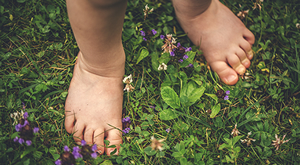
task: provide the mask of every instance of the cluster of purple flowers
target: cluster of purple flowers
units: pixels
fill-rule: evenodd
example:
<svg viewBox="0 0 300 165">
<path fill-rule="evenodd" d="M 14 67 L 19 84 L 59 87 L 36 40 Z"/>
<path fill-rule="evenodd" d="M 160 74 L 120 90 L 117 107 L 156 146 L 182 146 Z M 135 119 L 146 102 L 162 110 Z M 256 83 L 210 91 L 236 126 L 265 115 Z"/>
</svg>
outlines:
<svg viewBox="0 0 300 165">
<path fill-rule="evenodd" d="M 25 112 L 23 116 L 23 119 L 20 120 L 20 123 L 19 123 L 15 126 L 15 130 L 18 132 L 20 132 L 20 137 L 16 136 L 14 139 L 14 142 L 17 142 L 21 144 L 25 143 L 28 147 L 29 146 L 32 144 L 32 138 L 34 137 L 34 133 L 36 133 L 40 130 L 39 129 L 38 127 L 34 127 L 33 130 L 30 126 L 30 122 L 27 120 L 28 116 L 28 112 Z"/>
<path fill-rule="evenodd" d="M 187 48 L 183 47 L 180 43 L 177 43 L 177 47 L 170 52 L 170 56 L 174 56 L 173 57 L 175 56 L 179 58 L 178 61 L 178 62 L 182 63 L 183 61 L 188 59 L 189 58 L 188 55 L 184 54 L 187 52 L 191 51 L 192 49 L 191 47 Z M 190 67 L 192 66 L 190 65 L 189 65 Z"/>
<path fill-rule="evenodd" d="M 228 90 L 224 93 L 227 95 L 224 96 L 224 100 L 228 100 L 229 98 L 230 91 Z"/>
<path fill-rule="evenodd" d="M 122 130 L 123 134 L 126 134 L 130 132 L 129 124 L 131 123 L 130 117 L 126 117 L 122 119 L 122 121 L 124 129 Z"/>
<path fill-rule="evenodd" d="M 148 40 L 153 36 L 157 34 L 157 30 L 156 32 L 155 29 L 153 29 L 150 31 L 151 30 L 143 31 L 141 30 L 140 32 L 143 37 L 143 40 L 146 41 Z"/>
<path fill-rule="evenodd" d="M 91 146 L 87 145 L 85 141 L 83 140 L 81 140 L 81 148 L 78 146 L 73 147 L 73 150 L 71 154 L 69 147 L 68 146 L 64 146 L 64 151 L 61 156 L 59 160 L 58 158 L 55 162 L 55 165 L 73 164 L 77 163 L 76 162 L 76 159 L 82 158 L 87 159 L 92 158 L 96 159 L 98 154 L 97 153 L 97 145 L 95 144 Z"/>
<path fill-rule="evenodd" d="M 225 100 L 228 100 L 229 98 L 230 91 L 228 90 L 224 92 L 224 91 L 220 89 L 221 90 L 218 90 L 216 94 L 218 98 L 221 98 Z"/>
<path fill-rule="evenodd" d="M 179 42 L 178 42 L 176 46 L 173 44 L 176 44 L 176 39 L 169 34 L 165 35 L 160 35 L 160 38 L 164 40 L 164 46 L 163 44 L 162 49 L 163 49 L 165 54 L 165 52 L 169 52 L 171 56 L 175 58 L 175 61 L 178 61 L 180 63 L 184 62 L 183 61 L 188 59 L 189 57 L 186 53 L 192 50 L 192 48 L 190 47 L 187 48 L 182 46 Z M 192 63 L 191 65 L 190 63 L 188 67 L 193 67 Z"/>
</svg>

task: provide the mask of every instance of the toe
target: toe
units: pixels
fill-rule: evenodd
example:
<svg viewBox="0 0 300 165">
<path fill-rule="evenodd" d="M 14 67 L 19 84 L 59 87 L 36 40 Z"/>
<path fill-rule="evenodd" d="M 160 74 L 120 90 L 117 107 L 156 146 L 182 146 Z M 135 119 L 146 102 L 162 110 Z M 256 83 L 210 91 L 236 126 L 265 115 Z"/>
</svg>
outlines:
<svg viewBox="0 0 300 165">
<path fill-rule="evenodd" d="M 243 35 L 244 38 L 252 45 L 253 45 L 255 41 L 255 37 L 251 31 L 249 29 L 245 28 Z"/>
<path fill-rule="evenodd" d="M 251 60 L 253 57 L 253 52 L 251 46 L 251 45 L 248 41 L 244 40 L 243 39 L 240 43 L 240 48 L 243 49 L 246 54 L 248 59 Z"/>
<path fill-rule="evenodd" d="M 228 57 L 227 56 L 227 60 L 230 65 L 238 74 L 243 75 L 246 70 L 245 66 L 242 65 L 240 60 L 238 56 L 236 55 L 232 55 Z"/>
<path fill-rule="evenodd" d="M 236 84 L 237 80 L 238 82 L 238 77 L 236 72 L 230 67 L 228 66 L 226 62 L 222 61 L 215 61 L 217 62 L 212 62 L 210 65 L 212 69 L 213 70 L 217 73 L 224 83 L 228 85 L 232 85 Z"/>
<path fill-rule="evenodd" d="M 73 131 L 74 127 L 75 119 L 74 115 L 71 115 L 66 113 L 65 122 L 65 127 L 67 132 L 71 134 Z"/>
<path fill-rule="evenodd" d="M 97 146 L 98 151 L 96 151 L 100 154 L 103 154 L 104 152 L 104 129 L 96 129 L 94 133 L 94 142 Z"/>
<path fill-rule="evenodd" d="M 115 155 L 119 154 L 118 153 L 118 151 L 120 147 L 120 145 L 122 142 L 122 132 L 117 129 L 113 129 L 109 131 L 108 130 L 106 140 L 107 140 L 111 143 L 108 145 L 112 146 L 110 145 L 114 145 L 117 147 L 115 148 L 106 148 L 106 154 L 108 155 L 116 149 L 117 149 L 117 153 L 116 151 Z"/>
<path fill-rule="evenodd" d="M 236 55 L 239 57 L 240 61 L 242 64 L 243 65 L 247 68 L 250 66 L 250 60 L 248 59 L 244 50 L 240 48 L 239 47 L 236 51 Z"/>
<path fill-rule="evenodd" d="M 83 139 L 83 133 L 85 126 L 83 123 L 77 122 L 76 123 L 74 127 L 73 132 L 74 133 L 73 136 L 74 141 L 78 144 L 80 144 L 82 139 Z"/>
<path fill-rule="evenodd" d="M 86 128 L 84 134 L 84 139 L 88 145 L 89 145 L 93 144 L 94 132 L 94 130 L 90 128 Z"/>
</svg>

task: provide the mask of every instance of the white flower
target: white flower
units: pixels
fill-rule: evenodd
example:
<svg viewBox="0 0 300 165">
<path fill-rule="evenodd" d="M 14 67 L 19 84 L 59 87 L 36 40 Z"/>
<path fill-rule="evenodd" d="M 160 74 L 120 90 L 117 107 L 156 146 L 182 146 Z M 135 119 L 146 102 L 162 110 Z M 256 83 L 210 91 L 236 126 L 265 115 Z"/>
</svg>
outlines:
<svg viewBox="0 0 300 165">
<path fill-rule="evenodd" d="M 143 9 L 144 15 L 144 19 L 146 19 L 146 17 L 147 17 L 149 13 L 153 12 L 154 9 L 152 7 L 151 10 L 148 6 L 148 4 L 146 4 L 145 7 L 145 9 Z M 150 9 L 150 10 L 149 11 L 149 9 Z"/>
<path fill-rule="evenodd" d="M 134 90 L 134 87 L 130 84 L 126 84 L 126 87 L 125 85 L 124 91 L 130 92 Z"/>
<path fill-rule="evenodd" d="M 123 79 L 123 83 L 128 84 L 132 83 L 133 79 L 132 81 L 132 75 L 130 73 L 130 75 L 126 77 Z"/>
<path fill-rule="evenodd" d="M 296 25 L 296 28 L 300 29 L 300 24 L 298 22 Z"/>
<path fill-rule="evenodd" d="M 159 65 L 158 70 L 167 70 L 167 65 L 163 63 Z"/>
<path fill-rule="evenodd" d="M 239 133 L 240 135 L 240 133 L 237 128 L 237 124 L 235 124 L 235 128 L 232 130 L 231 135 L 233 135 L 233 137 L 238 136 Z"/>
<path fill-rule="evenodd" d="M 247 139 L 243 139 L 239 140 L 243 143 L 246 143 L 248 147 L 250 144 L 251 146 L 251 141 L 257 141 L 255 139 L 251 138 L 248 137 L 253 133 L 249 132 L 248 133 L 248 134 L 246 138 Z"/>
<path fill-rule="evenodd" d="M 127 84 L 126 85 L 124 89 L 124 91 L 130 92 L 134 90 L 134 87 L 129 83 L 132 83 L 133 82 L 131 73 L 130 75 L 126 77 L 123 79 L 123 83 Z"/>
<path fill-rule="evenodd" d="M 166 139 L 162 139 L 158 140 L 153 136 L 152 135 L 151 140 L 152 141 L 151 146 L 152 150 L 157 150 L 157 149 L 161 151 L 163 150 L 163 146 L 162 142 Z"/>
<path fill-rule="evenodd" d="M 10 117 L 14 120 L 13 125 L 16 125 L 18 122 L 18 120 L 22 119 L 24 115 L 24 113 L 22 109 L 20 112 L 15 112 L 10 114 Z"/>
</svg>

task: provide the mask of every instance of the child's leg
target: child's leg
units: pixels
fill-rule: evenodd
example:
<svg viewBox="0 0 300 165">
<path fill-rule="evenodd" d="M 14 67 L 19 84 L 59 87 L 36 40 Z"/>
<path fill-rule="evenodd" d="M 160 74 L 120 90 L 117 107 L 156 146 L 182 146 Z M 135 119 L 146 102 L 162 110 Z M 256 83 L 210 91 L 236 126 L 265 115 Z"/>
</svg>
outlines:
<svg viewBox="0 0 300 165">
<path fill-rule="evenodd" d="M 238 76 L 237 73 L 241 75 L 245 73 L 246 69 L 250 66 L 250 61 L 253 56 L 251 49 L 251 47 L 255 40 L 254 36 L 234 14 L 230 10 L 217 0 L 173 0 L 173 6 L 174 6 L 177 18 L 181 26 L 188 35 L 188 36 L 195 45 L 200 46 L 200 51 L 201 49 L 208 63 L 211 67 L 220 77 L 224 83 L 231 85 L 235 84 L 238 80 Z"/>
<path fill-rule="evenodd" d="M 127 2 L 126 0 L 67 0 L 67 6 L 70 22 L 78 45 L 80 49 L 76 63 L 65 106 L 65 112 L 66 116 L 65 123 L 66 130 L 70 133 L 74 133 L 74 138 L 76 142 L 80 142 L 82 138 L 89 144 L 96 143 L 101 153 L 104 153 L 104 137 L 110 141 L 110 145 L 119 145 L 122 141 L 121 134 L 119 130 L 113 128 L 112 126 L 122 129 L 122 124 L 121 119 L 122 115 L 123 87 L 122 80 L 124 73 L 125 59 L 125 55 L 122 44 L 121 37 L 124 18 Z M 105 151 L 109 155 L 114 149 L 110 148 Z"/>
</svg>

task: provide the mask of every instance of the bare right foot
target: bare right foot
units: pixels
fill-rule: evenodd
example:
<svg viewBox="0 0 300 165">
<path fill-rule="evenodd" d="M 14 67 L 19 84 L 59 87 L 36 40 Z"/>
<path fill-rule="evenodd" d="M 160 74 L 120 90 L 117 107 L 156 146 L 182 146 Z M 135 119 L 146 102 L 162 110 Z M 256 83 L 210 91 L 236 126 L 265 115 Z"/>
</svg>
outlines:
<svg viewBox="0 0 300 165">
<path fill-rule="evenodd" d="M 224 83 L 231 85 L 235 84 L 238 80 L 238 74 L 242 76 L 250 65 L 250 60 L 252 59 L 253 55 L 251 48 L 252 44 L 254 44 L 255 37 L 235 15 L 225 6 L 217 0 L 196 0 L 173 0 L 173 4 L 177 18 L 183 29 L 194 44 L 200 46 L 200 50 L 202 50 L 207 62 L 216 73 L 217 73 Z"/>
<path fill-rule="evenodd" d="M 122 114 L 123 88 L 122 80 L 124 73 L 124 65 L 119 65 L 111 72 L 115 76 L 107 76 L 103 74 L 103 70 L 97 73 L 97 69 L 94 68 L 92 72 L 87 68 L 89 68 L 84 61 L 83 56 L 80 52 L 74 68 L 73 77 L 69 89 L 68 95 L 65 106 L 65 113 L 66 117 L 65 122 L 66 131 L 73 134 L 74 139 L 78 144 L 83 139 L 89 144 L 97 144 L 99 153 L 103 154 L 104 150 L 108 156 L 115 148 L 107 148 L 105 151 L 104 142 L 104 138 L 110 141 L 110 145 L 116 145 L 118 149 L 122 141 L 121 133 L 118 129 L 122 130 L 122 124 L 121 120 Z M 104 70 L 108 70 L 107 66 Z M 125 57 L 124 62 L 125 64 Z"/>
</svg>

